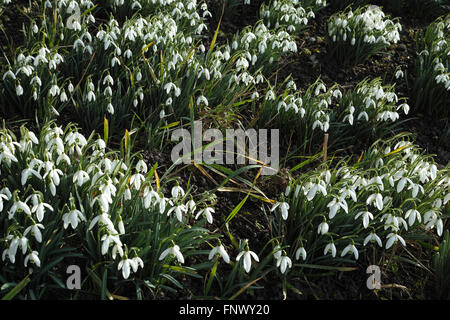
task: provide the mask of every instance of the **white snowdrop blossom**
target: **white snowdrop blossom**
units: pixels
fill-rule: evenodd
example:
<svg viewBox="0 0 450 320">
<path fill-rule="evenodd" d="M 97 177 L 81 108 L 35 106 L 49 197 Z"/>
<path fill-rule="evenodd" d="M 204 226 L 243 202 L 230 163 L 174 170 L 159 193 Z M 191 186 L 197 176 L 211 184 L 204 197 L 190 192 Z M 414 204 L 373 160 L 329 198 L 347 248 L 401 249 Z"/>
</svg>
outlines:
<svg viewBox="0 0 450 320">
<path fill-rule="evenodd" d="M 174 244 L 173 246 L 166 249 L 162 252 L 159 258 L 160 262 L 161 261 L 169 254 L 173 256 L 182 264 L 184 263 L 184 258 L 180 250 L 179 246 Z"/>
<path fill-rule="evenodd" d="M 282 255 L 277 261 L 277 262 L 276 266 L 280 268 L 280 272 L 283 274 L 289 269 L 292 267 L 292 262 L 290 258 L 286 255 Z"/>
<path fill-rule="evenodd" d="M 229 256 L 224 247 L 222 244 L 220 244 L 212 249 L 209 254 L 208 258 L 209 260 L 213 259 L 213 257 L 217 255 L 221 256 L 226 263 L 230 263 L 230 259 Z"/>
<path fill-rule="evenodd" d="M 307 257 L 307 253 L 304 247 L 299 247 L 301 248 L 298 248 L 295 255 L 296 259 L 297 260 L 299 260 L 301 256 L 304 262 L 305 261 Z"/>
<path fill-rule="evenodd" d="M 319 225 L 317 229 L 317 233 L 323 235 L 327 233 L 328 233 L 329 229 L 329 226 L 327 222 L 325 221 L 320 224 Z"/>
<path fill-rule="evenodd" d="M 39 253 L 37 251 L 33 251 L 25 257 L 24 262 L 24 266 L 26 267 L 28 266 L 28 262 L 30 261 L 34 264 L 39 268 L 41 264 L 39 257 Z"/>
<path fill-rule="evenodd" d="M 280 209 L 282 216 L 282 217 L 285 221 L 288 217 L 289 204 L 286 202 L 278 202 L 274 204 L 270 210 L 272 212 L 278 207 L 280 207 Z"/>
<path fill-rule="evenodd" d="M 386 247 L 384 248 L 388 249 L 395 243 L 398 241 L 400 241 L 403 246 L 406 246 L 406 243 L 404 239 L 399 235 L 395 233 L 390 233 L 387 237 Z"/>
<path fill-rule="evenodd" d="M 331 253 L 332 257 L 334 258 L 336 255 L 337 251 L 336 247 L 332 241 L 331 243 L 329 243 L 325 246 L 324 251 L 324 255 L 325 255 L 329 253 Z"/>
<path fill-rule="evenodd" d="M 370 242 L 376 242 L 381 248 L 382 246 L 382 242 L 379 236 L 376 234 L 372 232 L 364 239 L 364 241 L 363 245 L 365 246 Z"/>
<path fill-rule="evenodd" d="M 86 221 L 86 219 L 82 212 L 76 209 L 72 209 L 72 210 L 68 212 L 63 215 L 64 229 L 68 229 L 67 228 L 69 225 L 70 224 L 74 230 L 77 228 L 79 222 L 84 221 Z"/>
<path fill-rule="evenodd" d="M 344 257 L 346 254 L 351 253 L 354 255 L 355 260 L 358 260 L 359 256 L 358 250 L 357 249 L 353 243 L 348 245 L 344 248 L 344 249 L 341 254 L 341 257 Z"/>
<path fill-rule="evenodd" d="M 247 249 L 248 250 L 244 250 L 239 253 L 236 258 L 236 261 L 240 261 L 241 258 L 243 258 L 243 265 L 244 269 L 248 274 L 251 268 L 251 262 L 252 258 L 257 262 L 259 262 L 259 257 L 254 252 Z"/>
<path fill-rule="evenodd" d="M 209 223 L 212 224 L 213 222 L 213 218 L 212 213 L 214 213 L 215 212 L 213 208 L 209 207 L 203 209 L 198 211 L 195 217 L 196 220 L 197 218 L 198 220 L 199 216 L 204 215 Z"/>
</svg>

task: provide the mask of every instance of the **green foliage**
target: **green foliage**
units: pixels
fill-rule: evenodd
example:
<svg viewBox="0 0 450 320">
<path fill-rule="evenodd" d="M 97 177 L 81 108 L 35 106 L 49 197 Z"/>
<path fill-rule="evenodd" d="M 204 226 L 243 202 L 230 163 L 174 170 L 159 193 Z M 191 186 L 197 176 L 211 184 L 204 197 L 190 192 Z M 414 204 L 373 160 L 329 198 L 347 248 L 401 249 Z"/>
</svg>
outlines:
<svg viewBox="0 0 450 320">
<path fill-rule="evenodd" d="M 435 276 L 436 288 L 436 297 L 439 299 L 450 299 L 450 235 L 448 229 L 439 247 L 439 252 L 434 255 L 433 260 L 433 268 Z"/>
<path fill-rule="evenodd" d="M 450 99 L 450 30 L 450 14 L 445 17 L 440 17 L 427 28 L 423 37 L 417 40 L 417 45 L 420 52 L 416 60 L 416 76 L 413 84 L 411 88 L 411 93 L 414 103 L 414 111 L 429 115 L 437 119 L 444 119 L 450 116 L 448 102 Z"/>
</svg>

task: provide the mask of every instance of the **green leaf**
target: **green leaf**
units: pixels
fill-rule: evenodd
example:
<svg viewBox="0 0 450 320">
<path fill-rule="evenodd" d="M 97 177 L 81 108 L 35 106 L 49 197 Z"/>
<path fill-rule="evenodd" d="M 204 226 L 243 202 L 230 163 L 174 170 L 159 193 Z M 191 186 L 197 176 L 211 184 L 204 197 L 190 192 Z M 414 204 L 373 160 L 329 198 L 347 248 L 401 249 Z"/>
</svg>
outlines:
<svg viewBox="0 0 450 320">
<path fill-rule="evenodd" d="M 216 273 L 219 261 L 218 257 L 217 259 L 216 257 L 216 261 L 214 265 L 211 270 L 207 283 L 205 290 L 205 291 L 204 295 L 208 295 L 209 292 L 212 285 L 212 283 Z"/>
<path fill-rule="evenodd" d="M 3 300 L 11 300 L 25 288 L 30 281 L 29 276 L 28 274 L 23 280 L 19 283 L 10 291 L 1 299 Z"/>
<path fill-rule="evenodd" d="M 294 264 L 294 266 L 307 268 L 314 269 L 326 270 L 339 271 L 344 272 L 357 270 L 357 268 L 355 267 L 345 267 L 329 266 L 323 265 L 305 264 Z"/>
</svg>

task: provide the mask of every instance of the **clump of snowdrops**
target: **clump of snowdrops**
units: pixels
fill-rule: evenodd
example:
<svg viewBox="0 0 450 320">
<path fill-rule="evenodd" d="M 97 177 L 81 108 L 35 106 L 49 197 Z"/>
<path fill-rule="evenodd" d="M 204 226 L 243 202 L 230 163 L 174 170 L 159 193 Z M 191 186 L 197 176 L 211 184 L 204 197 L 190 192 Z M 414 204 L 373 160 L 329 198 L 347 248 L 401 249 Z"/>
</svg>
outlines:
<svg viewBox="0 0 450 320">
<path fill-rule="evenodd" d="M 414 84 L 411 91 L 415 102 L 415 110 L 432 116 L 436 118 L 445 118 L 450 115 L 448 105 L 450 98 L 450 15 L 439 18 L 431 24 L 426 30 L 423 39 L 418 40 L 419 48 L 423 49 L 418 55 L 416 63 L 416 68 L 417 72 Z"/>
<path fill-rule="evenodd" d="M 303 30 L 308 23 L 308 19 L 315 18 L 315 11 L 326 6 L 326 1 L 318 0 L 311 1 L 291 0 L 275 0 L 265 4 L 263 3 L 260 8 L 260 16 L 264 21 L 268 28 L 277 28 L 280 26 L 285 26 L 288 32 L 292 34 L 298 34 Z"/>
<path fill-rule="evenodd" d="M 279 265 L 281 273 L 315 267 L 347 264 L 359 259 L 362 253 L 372 246 L 388 252 L 396 246 L 407 246 L 409 238 L 413 239 L 415 234 L 423 234 L 425 230 L 433 230 L 438 237 L 442 236 L 444 228 L 444 217 L 449 214 L 450 191 L 449 167 L 439 170 L 431 157 L 425 155 L 403 134 L 385 141 L 378 141 L 353 165 L 349 159 L 344 159 L 336 165 L 321 166 L 293 180 L 278 200 L 270 209 L 269 217 L 273 228 L 273 238 L 277 238 L 277 242 L 273 244 L 274 249 L 287 257 L 285 266 Z"/>
<path fill-rule="evenodd" d="M 16 283 L 29 275 L 31 282 L 26 292 L 33 298 L 41 298 L 49 288 L 65 290 L 65 268 L 74 263 L 85 267 L 91 279 L 102 278 L 105 290 L 117 291 L 125 281 L 136 281 L 137 291 L 148 290 L 152 293 L 181 286 L 176 278 L 181 274 L 194 274 L 198 271 L 187 263 L 189 255 L 206 254 L 199 251 L 200 247 L 221 236 L 209 231 L 206 226 L 213 222 L 213 210 L 203 198 L 194 200 L 187 190 L 173 181 L 156 180 L 157 165 L 150 167 L 137 154 L 132 156 L 129 136 L 125 137 L 125 147 L 119 152 L 107 152 L 106 141 L 92 134 L 88 139 L 79 133 L 75 127 L 70 125 L 64 129 L 55 125 L 45 125 L 39 135 L 22 126 L 20 138 L 4 128 L 0 132 L 0 247 L 2 263 L 0 278 L 3 283 Z"/>
<path fill-rule="evenodd" d="M 410 108 L 405 98 L 399 97 L 395 91 L 395 85 L 384 85 L 379 77 L 371 80 L 367 79 L 360 82 L 352 89 L 344 93 L 338 103 L 338 107 L 334 108 L 331 116 L 332 122 L 330 133 L 330 143 L 338 147 L 342 147 L 346 145 L 358 143 L 371 143 L 376 140 L 390 135 L 394 132 L 396 128 L 401 122 L 401 115 L 408 115 Z"/>
<path fill-rule="evenodd" d="M 335 58 L 337 62 L 343 65 L 355 65 L 364 62 L 374 55 L 381 52 L 393 44 L 397 43 L 400 39 L 400 32 L 402 28 L 399 22 L 386 16 L 380 7 L 376 6 L 365 6 L 354 10 L 350 9 L 336 14 L 330 18 L 328 23 L 329 51 L 330 55 Z"/>
<path fill-rule="evenodd" d="M 268 126 L 279 129 L 281 135 L 291 137 L 295 141 L 302 144 L 304 151 L 312 143 L 323 137 L 323 133 L 327 133 L 330 127 L 330 121 L 331 105 L 336 104 L 342 93 L 336 86 L 327 89 L 324 83 L 319 79 L 307 89 L 305 93 L 298 91 L 294 81 L 288 79 L 283 83 L 273 87 L 269 85 L 264 96 L 261 96 L 258 101 L 261 101 L 260 118 L 259 126 L 264 127 Z"/>
<path fill-rule="evenodd" d="M 383 86 L 379 78 L 371 80 L 364 80 L 357 84 L 355 88 L 344 93 L 335 85 L 327 89 L 324 83 L 319 79 L 307 89 L 305 93 L 298 91 L 294 82 L 287 80 L 277 88 L 270 87 L 266 90 L 265 97 L 261 96 L 260 123 L 261 127 L 268 126 L 281 129 L 281 134 L 290 137 L 296 141 L 303 143 L 304 148 L 312 144 L 320 144 L 323 139 L 323 134 L 329 133 L 330 137 L 329 143 L 335 147 L 339 147 L 360 142 L 372 142 L 392 132 L 400 117 L 400 113 L 408 114 L 409 107 L 404 98 L 399 98 L 395 92 L 394 86 Z"/>
<path fill-rule="evenodd" d="M 262 82 L 261 72 L 268 73 L 275 68 L 281 55 L 298 50 L 294 41 L 282 27 L 275 30 L 268 29 L 262 22 L 253 27 L 249 27 L 236 34 L 231 44 L 212 44 L 208 50 L 202 43 L 201 39 L 207 28 L 204 22 L 209 15 L 206 4 L 181 6 L 179 2 L 161 2 L 153 15 L 144 18 L 139 12 L 122 23 L 111 16 L 109 20 L 92 28 L 95 18 L 96 9 L 90 1 L 83 1 L 79 4 L 60 2 L 55 8 L 50 4 L 44 4 L 42 10 L 48 14 L 56 10 L 56 20 L 47 19 L 38 26 L 37 22 L 32 22 L 28 31 L 30 41 L 36 37 L 42 40 L 30 50 L 36 54 L 31 55 L 26 51 L 19 51 L 12 62 L 3 67 L 2 106 L 12 106 L 23 116 L 29 118 L 44 115 L 48 118 L 56 116 L 65 108 L 74 108 L 72 115 L 88 130 L 100 130 L 105 116 L 111 124 L 111 134 L 115 135 L 132 125 L 144 127 L 149 141 L 159 141 L 162 134 L 158 129 L 163 126 L 176 126 L 182 117 L 189 117 L 189 105 L 192 100 L 198 113 L 210 111 L 224 114 L 249 97 L 255 85 Z M 75 10 L 86 13 L 70 27 L 62 22 Z M 183 26 L 185 18 L 191 16 L 189 26 Z M 116 6 L 125 5 L 117 1 Z"/>
<path fill-rule="evenodd" d="M 242 67 L 248 67 L 250 64 L 250 71 L 254 72 L 259 69 L 262 68 L 264 74 L 269 75 L 276 67 L 280 57 L 284 54 L 297 52 L 297 46 L 295 41 L 291 34 L 281 27 L 274 29 L 267 27 L 263 21 L 258 21 L 255 26 L 247 26 L 234 36 L 231 45 L 232 50 L 241 51 L 246 60 L 243 65 L 239 60 L 236 65 L 238 70 Z"/>
</svg>

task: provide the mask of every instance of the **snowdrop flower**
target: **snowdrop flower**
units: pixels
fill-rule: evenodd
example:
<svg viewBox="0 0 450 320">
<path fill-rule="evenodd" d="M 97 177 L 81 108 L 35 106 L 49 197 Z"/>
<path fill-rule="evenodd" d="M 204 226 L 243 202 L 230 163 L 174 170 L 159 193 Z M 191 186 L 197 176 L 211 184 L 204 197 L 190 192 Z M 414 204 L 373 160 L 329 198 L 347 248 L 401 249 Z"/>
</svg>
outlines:
<svg viewBox="0 0 450 320">
<path fill-rule="evenodd" d="M 196 204 L 194 200 L 192 199 L 190 199 L 187 204 L 186 206 L 189 211 L 191 211 L 191 213 L 194 213 L 196 209 Z"/>
<path fill-rule="evenodd" d="M 71 225 L 73 230 L 75 230 L 77 227 L 79 222 L 84 221 L 86 221 L 86 219 L 80 210 L 74 209 L 63 215 L 64 229 L 67 229 L 68 226 Z"/>
<path fill-rule="evenodd" d="M 296 260 L 299 260 L 300 257 L 300 255 L 305 262 L 307 255 L 307 253 L 304 247 L 301 247 L 297 249 L 295 256 L 296 256 Z"/>
<path fill-rule="evenodd" d="M 54 86 L 53 84 L 49 91 L 50 93 L 53 97 L 60 94 L 60 89 L 58 85 L 54 84 Z"/>
<path fill-rule="evenodd" d="M 32 175 L 33 175 L 39 179 L 42 180 L 42 176 L 40 175 L 38 171 L 37 171 L 32 168 L 29 167 L 25 169 L 22 172 L 21 179 L 21 183 L 23 187 L 25 185 L 27 181 L 31 174 Z"/>
<path fill-rule="evenodd" d="M 138 82 L 142 80 L 142 74 L 139 70 L 136 76 L 137 83 Z"/>
<path fill-rule="evenodd" d="M 213 213 L 215 213 L 214 209 L 210 207 L 207 207 L 201 210 L 196 214 L 195 219 L 198 219 L 200 215 L 204 215 L 207 219 L 207 220 L 211 225 L 213 222 L 212 212 Z"/>
<path fill-rule="evenodd" d="M 90 179 L 88 173 L 82 170 L 78 170 L 73 176 L 73 183 L 76 184 L 80 187 Z"/>
<path fill-rule="evenodd" d="M 292 267 L 292 262 L 290 258 L 286 255 L 283 255 L 279 260 L 278 258 L 276 266 L 279 267 L 280 267 L 280 271 L 283 275 L 286 271 L 286 270 Z"/>
<path fill-rule="evenodd" d="M 128 279 L 129 276 L 131 271 L 131 264 L 134 263 L 131 259 L 123 259 L 125 260 L 121 260 L 118 265 L 118 269 L 119 271 L 122 270 L 122 276 L 125 278 L 123 279 Z"/>
<path fill-rule="evenodd" d="M 408 226 L 406 222 L 402 217 L 398 217 L 391 214 L 384 214 L 381 219 L 381 221 L 384 221 L 386 218 L 384 229 L 387 230 L 390 226 L 392 229 L 393 230 L 398 230 L 401 222 L 405 230 L 408 230 Z"/>
<path fill-rule="evenodd" d="M 396 193 L 400 193 L 404 188 L 406 184 L 406 182 L 409 182 L 411 185 L 412 181 L 408 178 L 404 177 L 400 179 L 397 185 L 396 191 L 398 192 Z"/>
<path fill-rule="evenodd" d="M 437 231 L 438 236 L 441 236 L 443 231 L 443 220 L 440 218 L 436 220 L 435 224 Z"/>
<path fill-rule="evenodd" d="M 318 226 L 317 233 L 320 234 L 324 235 L 325 234 L 329 231 L 329 226 L 327 222 L 325 221 L 323 222 Z"/>
<path fill-rule="evenodd" d="M 223 245 L 220 242 L 220 244 L 212 249 L 209 254 L 208 259 L 211 260 L 214 256 L 218 255 L 221 256 L 226 263 L 230 263 L 230 259 Z"/>
<path fill-rule="evenodd" d="M 18 161 L 17 159 L 8 148 L 3 148 L 0 153 L 0 164 L 4 158 L 5 159 L 7 160 L 5 162 L 8 164 L 10 164 L 11 160 L 12 162 L 16 162 Z"/>
<path fill-rule="evenodd" d="M 341 254 L 341 257 L 344 257 L 348 252 L 353 253 L 354 256 L 357 261 L 359 257 L 358 249 L 357 251 L 357 249 L 353 243 L 348 245 L 344 248 L 344 249 Z"/>
<path fill-rule="evenodd" d="M 15 213 L 18 212 L 23 212 L 28 215 L 30 216 L 31 215 L 31 211 L 29 207 L 26 203 L 21 201 L 18 198 L 17 201 L 14 202 L 8 213 L 8 219 L 12 219 L 13 218 Z"/>
<path fill-rule="evenodd" d="M 185 193 L 183 189 L 178 185 L 177 185 L 172 188 L 171 193 L 172 197 L 176 199 L 180 197 L 183 197 Z"/>
<path fill-rule="evenodd" d="M 173 202 L 170 199 L 166 198 L 163 196 L 162 198 L 158 197 L 157 201 L 159 205 L 159 209 L 161 214 L 163 214 L 165 211 L 167 203 L 168 203 L 173 206 Z"/>
<path fill-rule="evenodd" d="M 135 189 L 138 190 L 140 189 L 141 185 L 141 183 L 145 181 L 145 177 L 140 173 L 136 173 L 131 176 L 129 182 L 130 185 L 134 185 Z"/>
<path fill-rule="evenodd" d="M 136 171 L 142 173 L 147 173 L 148 167 L 147 169 L 147 165 L 143 160 L 139 160 L 137 164 L 136 165 Z"/>
<path fill-rule="evenodd" d="M 27 246 L 29 241 L 26 237 L 22 236 L 23 237 L 19 239 L 19 245 L 22 250 L 22 254 L 25 255 L 27 251 L 28 247 Z"/>
<path fill-rule="evenodd" d="M 115 243 L 117 246 L 122 247 L 122 243 L 120 240 L 119 236 L 117 234 L 111 235 L 113 234 L 106 234 L 102 236 L 101 241 L 103 241 L 101 251 L 102 255 L 106 255 L 108 251 L 109 247 L 111 243 Z"/>
<path fill-rule="evenodd" d="M 412 226 L 416 220 L 419 222 L 421 222 L 421 216 L 419 212 L 415 209 L 411 209 L 407 211 L 405 215 L 405 219 L 408 219 L 409 226 Z"/>
<path fill-rule="evenodd" d="M 53 212 L 54 210 L 52 206 L 46 203 L 42 202 L 41 202 L 39 203 L 38 203 L 32 207 L 31 211 L 36 213 L 36 216 L 39 222 L 41 222 L 42 221 L 44 217 L 45 209 L 46 208 Z"/>
<path fill-rule="evenodd" d="M 87 99 L 89 102 L 97 100 L 96 99 L 96 97 L 94 92 L 93 91 L 89 91 L 87 95 Z"/>
<path fill-rule="evenodd" d="M 178 261 L 183 264 L 184 262 L 184 258 L 182 254 L 178 245 L 173 244 L 173 246 L 168 248 L 163 251 L 159 258 L 159 261 L 161 261 L 169 254 L 177 258 Z"/>
<path fill-rule="evenodd" d="M 120 257 L 122 257 L 124 256 L 124 252 L 122 247 L 120 244 L 120 246 L 116 243 L 113 247 L 111 251 L 111 255 L 114 260 L 116 259 L 117 253 L 119 253 Z"/>
<path fill-rule="evenodd" d="M 379 236 L 372 232 L 364 239 L 364 243 L 362 244 L 365 246 L 370 242 L 377 242 L 377 243 L 381 248 L 382 246 L 382 242 Z"/>
<path fill-rule="evenodd" d="M 437 214 L 433 211 L 432 210 L 427 212 L 424 215 L 424 223 L 426 223 L 425 227 L 427 230 L 436 227 L 438 236 L 441 236 L 443 231 L 443 222 L 441 218 L 438 218 Z"/>
<path fill-rule="evenodd" d="M 40 78 L 37 75 L 31 79 L 30 83 L 32 86 L 34 82 L 35 83 L 36 82 L 39 87 L 42 86 L 42 83 Z"/>
<path fill-rule="evenodd" d="M 124 223 L 121 216 L 119 214 L 118 219 L 119 219 L 118 224 L 119 233 L 122 235 L 125 234 L 125 228 Z"/>
<path fill-rule="evenodd" d="M 398 241 L 400 241 L 404 247 L 405 246 L 406 246 L 405 240 L 399 235 L 395 233 L 391 233 L 387 236 L 386 249 L 389 249 L 392 245 Z"/>
<path fill-rule="evenodd" d="M 247 250 L 241 251 L 236 258 L 236 261 L 239 261 L 243 256 L 243 263 L 244 269 L 247 273 L 250 271 L 251 267 L 251 258 L 252 258 L 257 262 L 259 262 L 259 257 L 252 251 L 250 251 L 247 247 Z"/>
<path fill-rule="evenodd" d="M 38 243 L 42 242 L 42 234 L 40 230 L 40 229 L 44 229 L 44 226 L 41 224 L 35 224 L 26 228 L 23 234 L 23 236 L 26 236 L 31 230 L 31 233 L 35 238 Z"/>
<path fill-rule="evenodd" d="M 110 103 L 108 103 L 107 108 L 107 112 L 111 114 L 112 116 L 114 113 L 114 108 L 112 104 Z"/>
<path fill-rule="evenodd" d="M 204 96 L 202 95 L 198 97 L 197 100 L 197 106 L 199 106 L 202 102 L 207 106 L 209 105 L 208 102 L 207 98 Z"/>
<path fill-rule="evenodd" d="M 64 90 L 63 90 L 60 96 L 60 100 L 61 102 L 65 102 L 68 101 L 68 98 Z"/>
<path fill-rule="evenodd" d="M 16 95 L 19 96 L 23 95 L 23 89 L 21 85 L 19 84 L 21 83 L 17 84 L 16 89 Z"/>
<path fill-rule="evenodd" d="M 355 220 L 359 218 L 361 215 L 363 218 L 363 225 L 365 229 L 368 227 L 370 220 L 373 220 L 374 218 L 373 214 L 368 211 L 361 211 L 355 216 Z"/>
<path fill-rule="evenodd" d="M 381 194 L 379 193 L 375 193 L 377 194 L 371 194 L 366 201 L 366 204 L 375 206 L 381 211 L 383 208 L 383 198 Z"/>
<path fill-rule="evenodd" d="M 320 180 L 319 183 L 316 184 L 310 183 L 307 184 L 304 189 L 304 193 L 309 201 L 312 201 L 316 195 L 317 191 L 323 192 L 321 193 L 326 196 L 327 195 L 326 184 L 325 185 L 324 181 Z"/>
<path fill-rule="evenodd" d="M 111 67 L 113 67 L 117 64 L 120 66 L 121 65 L 120 60 L 116 57 L 114 57 L 111 61 Z"/>
<path fill-rule="evenodd" d="M 139 257 L 137 256 L 131 259 L 131 265 L 133 272 L 135 272 L 136 273 L 139 267 L 144 268 L 144 264 L 142 259 Z"/>
<path fill-rule="evenodd" d="M 265 96 L 265 99 L 266 101 L 275 100 L 275 94 L 272 90 L 268 90 Z"/>
<path fill-rule="evenodd" d="M 280 246 L 281 245 L 276 245 L 273 250 L 273 255 L 276 260 L 280 259 L 282 254 L 282 250 Z"/>
<path fill-rule="evenodd" d="M 105 213 L 101 213 L 101 214 L 94 217 L 89 226 L 88 230 L 91 230 L 97 223 L 101 223 L 107 226 L 108 230 L 112 233 L 117 233 L 111 220 L 108 214 L 104 212 Z"/>
<path fill-rule="evenodd" d="M 315 94 L 317 97 L 320 93 L 320 91 L 326 92 L 326 88 L 324 84 L 323 83 L 319 83 L 316 88 L 315 90 Z"/>
<path fill-rule="evenodd" d="M 168 210 L 170 211 L 167 212 L 167 216 L 169 216 L 171 212 L 175 211 L 177 219 L 181 222 L 183 222 L 183 212 L 185 213 L 187 212 L 187 208 L 185 205 L 181 204 L 182 205 L 175 206 Z"/>
<path fill-rule="evenodd" d="M 14 80 L 16 80 L 16 77 L 14 73 L 10 70 L 9 70 L 5 72 L 2 79 L 3 79 L 4 82 L 6 78 L 8 76 Z"/>
<path fill-rule="evenodd" d="M 283 220 L 286 220 L 288 217 L 289 204 L 286 202 L 278 202 L 274 204 L 270 210 L 272 213 L 279 205 Z"/>
<path fill-rule="evenodd" d="M 149 190 L 147 186 L 144 190 L 144 206 L 147 210 L 150 206 L 150 205 L 154 203 L 154 202 L 158 202 L 160 198 L 159 194 L 152 189 L 153 190 Z"/>
<path fill-rule="evenodd" d="M 164 90 L 166 90 L 167 95 L 169 94 L 171 90 L 176 88 L 176 85 L 173 83 L 170 82 L 168 83 L 164 86 Z"/>
<path fill-rule="evenodd" d="M 8 201 L 11 197 L 9 190 L 10 189 L 5 188 L 1 190 L 0 191 L 0 212 L 2 212 L 4 207 L 4 203 L 3 202 L 4 200 Z M 8 191 L 9 193 L 9 194 L 7 193 Z M 5 189 L 7 190 L 4 190 Z"/>
<path fill-rule="evenodd" d="M 109 86 L 107 86 L 104 91 L 104 95 L 107 96 L 111 97 L 112 95 L 112 88 Z"/>
<path fill-rule="evenodd" d="M 343 208 L 346 213 L 348 213 L 348 206 L 346 201 L 344 200 L 346 199 L 339 199 L 333 198 L 333 200 L 329 202 L 327 206 L 329 209 L 329 219 L 333 219 L 336 214 L 339 210 L 341 208 Z"/>
<path fill-rule="evenodd" d="M 37 251 L 33 251 L 25 257 L 24 262 L 24 266 L 27 267 L 29 261 L 30 261 L 38 267 L 40 267 L 40 260 L 38 256 L 38 252 Z"/>
<path fill-rule="evenodd" d="M 333 259 L 336 255 L 336 251 L 337 252 L 336 248 L 333 242 L 328 243 L 325 247 L 324 251 L 324 255 L 329 254 L 327 253 L 331 252 Z"/>
<path fill-rule="evenodd" d="M 7 237 L 7 240 L 11 240 L 9 247 L 9 248 L 4 250 L 2 256 L 2 258 L 3 262 L 6 258 L 6 255 L 8 255 L 8 257 L 11 263 L 15 263 L 15 256 L 20 243 L 20 239 L 18 237 L 14 237 L 11 235 Z"/>
</svg>

